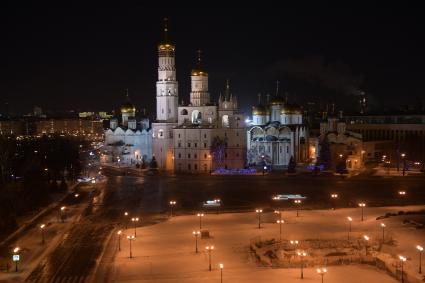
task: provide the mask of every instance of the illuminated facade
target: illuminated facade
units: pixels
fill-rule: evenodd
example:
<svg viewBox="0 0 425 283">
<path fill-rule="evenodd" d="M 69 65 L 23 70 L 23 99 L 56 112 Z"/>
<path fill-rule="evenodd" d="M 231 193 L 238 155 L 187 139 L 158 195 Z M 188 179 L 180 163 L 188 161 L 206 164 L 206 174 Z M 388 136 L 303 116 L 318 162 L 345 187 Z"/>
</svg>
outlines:
<svg viewBox="0 0 425 283">
<path fill-rule="evenodd" d="M 335 117 L 329 117 L 327 120 L 320 123 L 320 135 L 317 142 L 317 147 L 315 151 L 318 157 L 320 154 L 320 144 L 326 139 L 329 144 L 330 153 L 330 167 L 334 169 L 342 162 L 345 162 L 345 166 L 347 170 L 357 170 L 363 168 L 364 158 L 363 143 L 361 134 L 351 132 L 346 130 L 346 123 Z"/>
<path fill-rule="evenodd" d="M 168 41 L 168 31 L 167 22 L 165 19 L 164 28 L 164 41 L 158 45 L 158 80 L 156 84 L 156 119 L 154 123 L 152 123 L 153 137 L 153 154 L 158 164 L 159 170 L 174 170 L 174 165 L 173 158 L 174 154 L 173 147 L 173 129 L 177 124 L 178 89 L 178 83 L 176 79 L 175 56 L 175 46 Z"/>
<path fill-rule="evenodd" d="M 130 103 L 127 92 L 127 100 L 121 107 L 121 117 L 115 117 L 110 120 L 110 127 L 105 132 L 105 137 L 104 150 L 100 160 L 103 162 L 111 162 L 129 165 L 136 164 L 140 164 L 143 162 L 149 162 L 152 158 L 152 130 L 149 124 L 149 119 L 146 117 L 136 118 L 135 107 Z"/>
<path fill-rule="evenodd" d="M 225 97 L 221 96 L 217 105 L 211 102 L 208 87 L 208 73 L 201 66 L 201 55 L 199 50 L 198 57 L 198 66 L 191 71 L 191 84 L 190 103 L 178 105 L 178 84 L 176 80 L 175 55 L 175 46 L 167 40 L 168 29 L 165 21 L 164 31 L 165 35 L 164 42 L 158 45 L 159 62 L 158 67 L 158 80 L 156 86 L 156 104 L 157 114 L 156 121 L 152 124 L 153 132 L 153 153 L 161 170 L 196 173 L 209 172 L 217 168 L 243 168 L 245 164 L 245 150 L 244 119 L 238 112 L 237 99 L 230 94 L 229 84 L 227 84 Z"/>
<path fill-rule="evenodd" d="M 270 166 L 274 169 L 285 168 L 289 163 L 292 156 L 296 162 L 306 162 L 309 158 L 309 151 L 308 144 L 309 140 L 307 127 L 303 123 L 302 111 L 298 106 L 289 104 L 282 97 L 278 95 L 278 88 L 274 97 L 263 106 L 260 100 L 258 105 L 253 107 L 252 114 L 252 121 L 247 131 L 247 160 L 249 165 L 256 166 Z"/>
</svg>

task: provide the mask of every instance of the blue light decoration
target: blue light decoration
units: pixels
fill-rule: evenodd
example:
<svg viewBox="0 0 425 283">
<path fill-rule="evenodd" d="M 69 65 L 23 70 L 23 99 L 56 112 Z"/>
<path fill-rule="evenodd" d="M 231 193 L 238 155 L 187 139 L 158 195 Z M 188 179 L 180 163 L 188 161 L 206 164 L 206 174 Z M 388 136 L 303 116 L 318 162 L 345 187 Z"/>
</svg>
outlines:
<svg viewBox="0 0 425 283">
<path fill-rule="evenodd" d="M 258 171 L 254 168 L 238 169 L 231 169 L 219 168 L 214 171 L 214 174 L 223 175 L 247 175 L 256 174 L 257 172 Z"/>
</svg>

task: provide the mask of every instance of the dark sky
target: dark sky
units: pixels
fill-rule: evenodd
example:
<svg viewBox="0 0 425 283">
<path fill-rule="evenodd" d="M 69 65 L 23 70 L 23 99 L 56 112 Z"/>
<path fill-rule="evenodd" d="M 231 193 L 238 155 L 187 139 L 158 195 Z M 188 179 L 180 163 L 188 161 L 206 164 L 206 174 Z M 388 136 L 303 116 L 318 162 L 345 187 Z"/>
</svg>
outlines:
<svg viewBox="0 0 425 283">
<path fill-rule="evenodd" d="M 0 103 L 9 102 L 11 111 L 26 112 L 38 104 L 44 109 L 109 110 L 117 107 L 124 100 L 124 89 L 129 88 L 131 98 L 137 107 L 154 111 L 157 58 L 156 47 L 162 36 L 162 18 L 167 15 L 170 26 L 170 36 L 176 45 L 177 74 L 180 86 L 180 97 L 187 101 L 189 96 L 190 71 L 195 61 L 195 51 L 199 48 L 203 49 L 205 65 L 210 75 L 210 92 L 214 99 L 224 87 L 226 77 L 231 80 L 232 92 L 237 95 L 244 111 L 257 101 L 257 93 L 274 93 L 276 79 L 280 79 L 282 91 L 288 91 L 290 100 L 299 103 L 337 101 L 338 108 L 349 108 L 348 103 L 357 89 L 365 90 L 371 97 L 371 101 L 380 107 L 396 106 L 400 104 L 414 104 L 424 96 L 425 58 L 425 22 L 422 8 L 409 3 L 390 4 L 386 1 L 340 1 L 336 3 L 323 1 L 314 5 L 306 1 L 295 1 L 291 4 L 277 4 L 273 1 L 254 1 L 256 5 L 214 1 L 200 1 L 195 5 L 178 5 L 174 2 L 142 1 L 137 5 L 115 1 L 112 5 L 106 2 L 64 4 L 60 1 L 47 5 L 40 1 L 29 4 L 19 1 L 13 1 L 2 8 L 3 33 L 0 51 L 4 58 L 1 69 Z"/>
</svg>

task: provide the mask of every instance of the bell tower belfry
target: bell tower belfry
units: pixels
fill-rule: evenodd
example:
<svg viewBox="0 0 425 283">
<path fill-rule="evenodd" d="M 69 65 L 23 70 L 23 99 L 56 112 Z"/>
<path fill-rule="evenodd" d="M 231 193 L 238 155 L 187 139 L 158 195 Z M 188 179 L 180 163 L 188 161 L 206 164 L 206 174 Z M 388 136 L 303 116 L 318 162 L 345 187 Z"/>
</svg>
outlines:
<svg viewBox="0 0 425 283">
<path fill-rule="evenodd" d="M 177 126 L 178 110 L 178 83 L 176 79 L 175 56 L 175 45 L 170 42 L 168 38 L 168 19 L 164 18 L 164 39 L 158 46 L 158 80 L 156 83 L 156 119 L 154 123 L 152 123 L 153 133 L 153 156 L 156 160 L 160 170 L 174 170 L 173 134 L 173 128 Z"/>
</svg>

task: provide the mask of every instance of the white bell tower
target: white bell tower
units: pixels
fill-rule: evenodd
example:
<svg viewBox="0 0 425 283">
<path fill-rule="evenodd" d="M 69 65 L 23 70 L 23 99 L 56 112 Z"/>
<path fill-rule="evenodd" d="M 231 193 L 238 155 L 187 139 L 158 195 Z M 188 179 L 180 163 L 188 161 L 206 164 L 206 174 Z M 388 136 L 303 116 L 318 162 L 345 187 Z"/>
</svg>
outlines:
<svg viewBox="0 0 425 283">
<path fill-rule="evenodd" d="M 175 46 L 168 42 L 168 32 L 167 19 L 164 19 L 164 42 L 158 45 L 158 55 L 159 59 L 158 68 L 158 80 L 156 84 L 156 121 L 172 122 L 176 122 L 178 117 L 177 113 L 178 101 L 178 83 L 176 80 L 175 55 Z"/>
<path fill-rule="evenodd" d="M 173 135 L 173 128 L 177 126 L 178 96 L 178 83 L 176 80 L 175 55 L 175 46 L 168 41 L 168 23 L 166 17 L 164 20 L 164 41 L 158 45 L 158 55 L 159 59 L 158 64 L 158 80 L 156 83 L 156 119 L 154 123 L 152 123 L 153 133 L 153 156 L 156 160 L 160 170 L 174 170 Z"/>
</svg>

